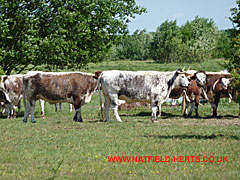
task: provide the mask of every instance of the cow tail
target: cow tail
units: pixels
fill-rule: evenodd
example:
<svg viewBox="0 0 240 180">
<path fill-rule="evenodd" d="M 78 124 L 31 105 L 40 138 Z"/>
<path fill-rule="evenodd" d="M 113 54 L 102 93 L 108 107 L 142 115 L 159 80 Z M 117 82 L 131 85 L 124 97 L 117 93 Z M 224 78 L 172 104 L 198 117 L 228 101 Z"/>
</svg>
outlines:
<svg viewBox="0 0 240 180">
<path fill-rule="evenodd" d="M 26 112 L 26 80 L 25 82 L 23 77 L 23 87 L 22 85 L 23 91 L 22 89 L 23 97 L 23 102 L 25 110 Z"/>
<path fill-rule="evenodd" d="M 182 110 L 183 114 L 184 114 L 186 107 L 186 94 L 184 94 L 183 99 L 182 106 Z"/>
<path fill-rule="evenodd" d="M 100 88 L 101 84 L 101 79 L 102 79 L 100 74 L 100 78 L 99 76 L 97 84 L 99 95 L 100 109 L 100 117 L 103 121 L 103 106 L 101 92 L 101 86 Z"/>
</svg>

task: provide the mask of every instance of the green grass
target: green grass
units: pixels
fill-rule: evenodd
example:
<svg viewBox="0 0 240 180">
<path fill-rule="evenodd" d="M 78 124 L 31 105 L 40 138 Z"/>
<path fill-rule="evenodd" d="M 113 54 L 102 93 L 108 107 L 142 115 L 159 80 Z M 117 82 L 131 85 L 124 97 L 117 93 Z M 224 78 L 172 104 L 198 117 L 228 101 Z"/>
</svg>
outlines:
<svg viewBox="0 0 240 180">
<path fill-rule="evenodd" d="M 189 64 L 187 63 L 168 63 L 170 64 L 164 63 L 165 64 L 156 63 L 152 60 L 142 61 L 132 61 L 128 60 L 116 61 L 105 61 L 96 64 L 92 63 L 89 64 L 87 69 L 83 69 L 80 71 L 93 72 L 101 70 L 117 70 L 115 69 L 122 70 L 135 71 L 140 70 L 144 70 L 149 71 L 153 70 L 158 71 L 173 71 L 179 68 L 184 68 L 184 66 L 186 71 L 188 68 L 196 70 L 199 70 L 212 71 L 214 72 L 226 69 L 220 64 L 224 64 L 225 60 L 221 59 L 213 59 L 215 60 L 210 60 L 202 62 L 197 62 Z"/>
<path fill-rule="evenodd" d="M 91 102 L 82 108 L 83 123 L 77 123 L 72 121 L 73 113 L 68 113 L 68 104 L 63 104 L 63 112 L 54 113 L 54 105 L 46 104 L 46 118 L 41 120 L 39 102 L 36 106 L 36 115 L 37 123 L 33 124 L 29 122 L 26 124 L 22 122 L 23 116 L 13 119 L 0 118 L 0 179 L 6 180 L 19 179 L 124 179 L 239 179 L 240 159 L 240 153 L 239 149 L 240 145 L 240 119 L 236 117 L 238 110 L 238 105 L 234 103 L 228 104 L 223 99 L 219 107 L 219 119 L 210 119 L 211 109 L 208 103 L 198 109 L 202 118 L 183 118 L 180 106 L 173 107 L 167 106 L 162 106 L 163 116 L 157 124 L 150 121 L 151 110 L 146 107 L 140 107 L 130 110 L 120 110 L 119 113 L 124 123 L 118 123 L 114 118 L 112 113 L 110 113 L 111 122 L 101 122 L 99 115 L 99 102 L 97 92 L 93 97 Z M 228 156 L 228 162 L 164 162 L 160 163 L 152 162 L 133 162 L 111 163 L 107 161 L 108 156 L 201 156 Z M 131 69 L 126 70 L 155 70 L 161 65 L 141 61 L 137 62 L 131 61 L 127 61 Z M 89 67 L 89 73 L 107 68 L 111 69 L 116 67 L 116 62 L 112 63 L 102 63 L 98 65 L 91 64 Z M 123 67 L 129 67 L 122 60 L 121 62 Z M 176 69 L 176 65 L 168 65 L 166 66 Z"/>
</svg>

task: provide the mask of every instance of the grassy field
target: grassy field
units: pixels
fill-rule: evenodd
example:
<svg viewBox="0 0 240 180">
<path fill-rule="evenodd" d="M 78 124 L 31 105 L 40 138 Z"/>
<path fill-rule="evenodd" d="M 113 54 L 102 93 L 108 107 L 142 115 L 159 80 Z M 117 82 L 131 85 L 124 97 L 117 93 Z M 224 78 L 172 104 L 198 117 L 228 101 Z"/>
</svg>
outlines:
<svg viewBox="0 0 240 180">
<path fill-rule="evenodd" d="M 140 107 L 130 110 L 120 110 L 119 113 L 124 123 L 119 123 L 115 121 L 112 112 L 110 116 L 111 121 L 107 123 L 100 120 L 99 113 L 99 102 L 97 92 L 93 97 L 91 102 L 82 108 L 83 123 L 77 123 L 72 121 L 73 113 L 68 112 L 68 104 L 63 104 L 63 112 L 59 112 L 55 113 L 53 105 L 46 104 L 46 119 L 40 119 L 40 106 L 37 102 L 36 111 L 37 123 L 33 124 L 29 122 L 26 124 L 22 122 L 23 117 L 23 113 L 16 119 L 0 118 L 0 179 L 40 179 L 139 179 L 239 179 L 240 159 L 240 119 L 236 117 L 238 113 L 238 105 L 234 103 L 228 104 L 224 99 L 219 106 L 219 118 L 215 119 L 210 118 L 211 112 L 210 104 L 206 103 L 203 107 L 199 107 L 199 113 L 202 118 L 183 118 L 180 105 L 172 107 L 166 105 L 162 107 L 163 115 L 158 124 L 150 121 L 151 110 L 146 107 Z M 199 156 L 201 161 L 204 156 L 227 156 L 228 162 L 135 162 L 108 162 L 108 156 L 161 156 L 165 158 L 165 156 Z M 90 64 L 87 72 L 93 72 L 97 70 L 115 69 L 128 70 L 174 70 L 185 65 L 175 64 L 156 64 L 151 61 L 122 61 L 118 62 L 105 62 L 98 64 Z M 206 63 L 190 65 L 193 69 L 202 69 L 208 71 L 222 70 L 223 68 L 218 65 L 219 60 L 214 60 Z"/>
</svg>

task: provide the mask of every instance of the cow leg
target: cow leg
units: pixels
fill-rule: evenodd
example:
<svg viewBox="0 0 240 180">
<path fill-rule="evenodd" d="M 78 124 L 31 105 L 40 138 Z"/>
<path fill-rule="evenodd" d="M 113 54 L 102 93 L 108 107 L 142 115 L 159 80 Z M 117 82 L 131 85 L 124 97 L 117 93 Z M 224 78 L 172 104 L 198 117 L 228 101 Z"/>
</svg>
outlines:
<svg viewBox="0 0 240 180">
<path fill-rule="evenodd" d="M 191 106 L 190 111 L 188 115 L 188 116 L 192 116 L 192 113 L 195 106 L 195 102 L 191 102 Z"/>
<path fill-rule="evenodd" d="M 195 104 L 195 117 L 198 118 L 199 117 L 198 110 L 198 105 L 200 104 L 196 103 Z"/>
<path fill-rule="evenodd" d="M 20 115 L 21 111 L 21 100 L 20 98 L 18 105 L 17 104 L 18 110 L 17 114 Z"/>
<path fill-rule="evenodd" d="M 58 104 L 56 102 L 55 107 L 55 112 L 59 111 L 58 110 Z"/>
<path fill-rule="evenodd" d="M 62 103 L 59 103 L 59 112 L 62 112 Z"/>
<path fill-rule="evenodd" d="M 30 105 L 28 101 L 27 100 L 25 110 L 24 117 L 23 121 L 26 123 L 27 123 L 27 119 L 29 114 L 30 109 Z"/>
<path fill-rule="evenodd" d="M 161 117 L 161 105 L 156 106 L 158 107 L 158 112 L 157 117 Z"/>
<path fill-rule="evenodd" d="M 152 115 L 151 119 L 152 117 L 152 122 L 158 122 L 156 115 L 158 107 L 154 104 L 154 106 L 152 103 Z"/>
<path fill-rule="evenodd" d="M 200 95 L 198 96 L 196 96 L 195 103 L 195 117 L 198 118 L 199 116 L 198 112 L 198 108 L 200 101 Z"/>
<path fill-rule="evenodd" d="M 41 116 L 43 120 L 45 118 L 45 114 L 44 107 L 45 101 L 41 99 L 39 100 L 41 109 Z"/>
<path fill-rule="evenodd" d="M 187 102 L 186 100 L 186 106 L 184 112 L 184 117 L 187 117 L 188 110 L 189 104 L 188 100 Z"/>
<path fill-rule="evenodd" d="M 69 111 L 72 112 L 73 110 L 73 105 L 69 103 Z"/>
<path fill-rule="evenodd" d="M 184 110 L 184 117 L 187 117 L 188 107 L 189 107 L 189 103 L 190 102 L 186 101 L 186 106 Z"/>
<path fill-rule="evenodd" d="M 115 118 L 118 122 L 122 122 L 122 121 L 118 113 L 118 107 L 117 103 L 115 104 L 116 103 L 111 103 L 111 108 L 114 114 Z"/>
<path fill-rule="evenodd" d="M 32 100 L 30 104 L 31 108 L 30 107 L 31 111 L 31 121 L 32 123 L 36 123 L 35 116 L 34 115 L 35 111 L 35 107 L 36 101 L 34 100 Z"/>
<path fill-rule="evenodd" d="M 105 96 L 104 110 L 105 112 L 106 121 L 109 122 L 110 121 L 109 118 L 110 102 L 110 101 L 109 97 Z"/>
<path fill-rule="evenodd" d="M 73 120 L 77 122 L 83 122 L 81 115 L 81 107 L 77 109 L 75 109 L 75 114 Z"/>
<path fill-rule="evenodd" d="M 10 119 L 11 117 L 11 108 L 9 104 L 6 105 L 7 118 Z"/>
<path fill-rule="evenodd" d="M 216 94 L 214 98 L 214 103 L 211 104 L 212 108 L 212 115 L 213 117 L 217 117 L 217 111 L 218 105 L 220 98 L 220 94 Z"/>
<path fill-rule="evenodd" d="M 17 106 L 13 105 L 12 110 L 12 118 L 14 118 L 15 120 L 17 113 Z"/>
</svg>

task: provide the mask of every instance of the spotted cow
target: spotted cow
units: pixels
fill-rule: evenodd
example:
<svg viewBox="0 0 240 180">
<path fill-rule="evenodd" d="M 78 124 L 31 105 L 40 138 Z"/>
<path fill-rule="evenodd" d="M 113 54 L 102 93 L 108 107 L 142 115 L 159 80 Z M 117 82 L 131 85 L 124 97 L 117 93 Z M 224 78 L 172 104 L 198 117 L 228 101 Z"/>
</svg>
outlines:
<svg viewBox="0 0 240 180">
<path fill-rule="evenodd" d="M 172 72 L 143 71 L 131 72 L 133 71 L 118 71 L 116 70 L 112 71 L 103 71 L 99 78 L 98 83 L 100 102 L 102 105 L 101 95 L 100 84 L 105 98 L 104 108 L 105 110 L 106 121 L 109 121 L 109 110 L 111 106 L 115 117 L 117 121 L 122 122 L 122 121 L 118 114 L 118 105 L 119 99 L 125 100 L 127 103 L 134 102 L 147 102 L 151 104 L 152 114 L 152 122 L 157 122 L 157 118 L 156 114 L 157 110 L 157 106 L 159 106 L 165 102 L 168 98 L 172 89 L 176 87 L 181 88 L 185 88 L 189 86 L 189 82 L 184 73 L 180 70 Z"/>
<path fill-rule="evenodd" d="M 22 89 L 23 83 L 22 85 L 23 75 L 18 74 L 16 75 L 4 75 L 0 77 L 0 98 L 1 106 L 5 108 L 7 113 L 7 117 L 10 118 L 16 118 L 16 109 L 18 106 L 18 112 L 20 112 L 20 101 L 22 97 Z"/>
</svg>

